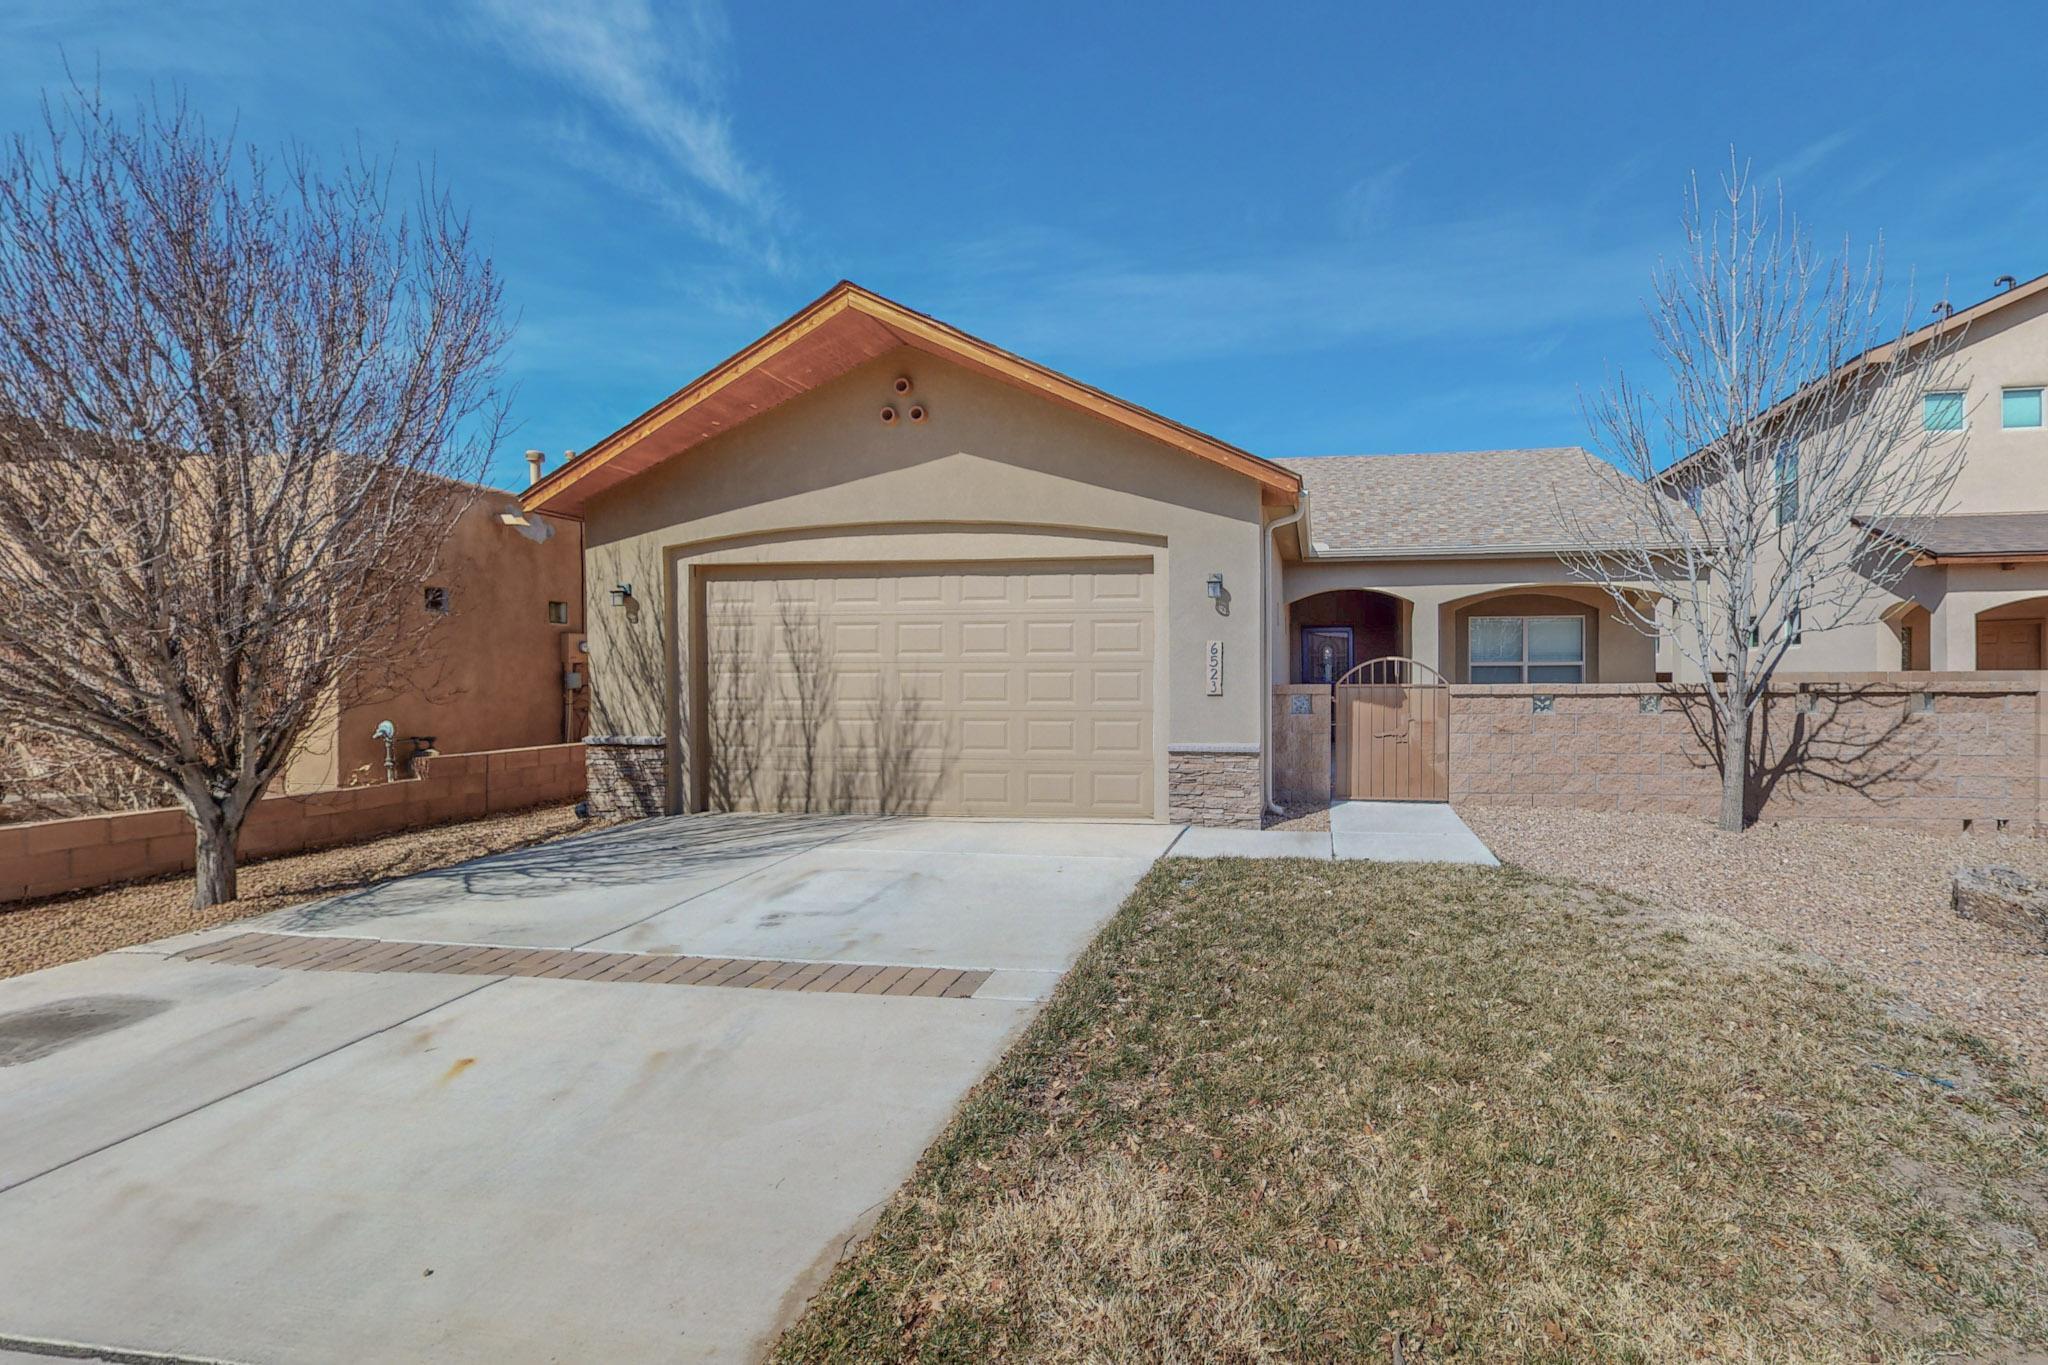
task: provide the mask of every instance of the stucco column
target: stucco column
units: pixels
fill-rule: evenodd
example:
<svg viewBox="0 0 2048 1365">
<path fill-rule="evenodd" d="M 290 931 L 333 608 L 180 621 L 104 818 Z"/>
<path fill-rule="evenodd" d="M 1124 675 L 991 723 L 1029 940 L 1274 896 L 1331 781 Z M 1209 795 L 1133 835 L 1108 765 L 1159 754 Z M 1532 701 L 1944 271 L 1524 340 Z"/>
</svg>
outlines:
<svg viewBox="0 0 2048 1365">
<path fill-rule="evenodd" d="M 1406 651 L 1409 657 L 1437 669 L 1448 678 L 1451 671 L 1441 656 L 1440 605 L 1433 595 L 1418 593 L 1411 600 L 1408 647 Z"/>
<path fill-rule="evenodd" d="M 1975 610 L 1966 594 L 1944 593 L 1931 609 L 1929 667 L 1935 671 L 1966 671 L 1974 669 L 1976 662 Z"/>
</svg>

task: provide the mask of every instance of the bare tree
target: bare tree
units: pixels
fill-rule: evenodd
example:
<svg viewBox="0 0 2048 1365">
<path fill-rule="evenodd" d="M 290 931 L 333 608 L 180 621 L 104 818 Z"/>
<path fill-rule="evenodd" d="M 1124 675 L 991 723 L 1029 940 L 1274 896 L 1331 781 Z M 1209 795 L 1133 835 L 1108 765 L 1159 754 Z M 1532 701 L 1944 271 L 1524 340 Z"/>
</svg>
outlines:
<svg viewBox="0 0 2048 1365">
<path fill-rule="evenodd" d="M 1768 200 L 1749 187 L 1747 171 L 1732 165 L 1718 199 L 1706 201 L 1695 176 L 1687 201 L 1685 254 L 1657 272 L 1648 313 L 1666 384 L 1653 394 L 1621 378 L 1586 405 L 1596 444 L 1614 465 L 1612 507 L 1559 506 L 1577 550 L 1571 557 L 1577 572 L 1607 589 L 1623 622 L 1668 641 L 1701 678 L 1711 707 L 1723 783 L 1720 825 L 1734 831 L 1751 819 L 1752 723 L 1788 650 L 1803 634 L 1874 620 L 1914 556 L 1899 539 L 1871 533 L 1884 523 L 1942 511 L 1964 456 L 1960 433 L 1930 433 L 1922 419 L 1923 394 L 1946 387 L 1960 329 L 1941 322 L 1913 331 L 1910 292 L 1897 325 L 1889 325 L 1881 253 L 1820 255 L 1784 208 L 1782 190 Z M 1660 585 L 1666 606 L 1641 592 L 1645 584 Z"/>
<path fill-rule="evenodd" d="M 393 206 L 389 174 L 360 159 L 329 180 L 300 153 L 276 162 L 212 136 L 180 103 L 142 107 L 126 120 L 83 90 L 46 109 L 40 135 L 15 138 L 0 161 L 0 723 L 71 737 L 160 777 L 194 820 L 197 842 L 196 905 L 233 899 L 241 823 L 338 679 L 402 667 L 433 620 L 419 598 L 437 549 L 497 438 L 503 411 L 497 359 L 507 337 L 497 278 L 442 192 L 423 185 L 415 207 Z"/>
</svg>

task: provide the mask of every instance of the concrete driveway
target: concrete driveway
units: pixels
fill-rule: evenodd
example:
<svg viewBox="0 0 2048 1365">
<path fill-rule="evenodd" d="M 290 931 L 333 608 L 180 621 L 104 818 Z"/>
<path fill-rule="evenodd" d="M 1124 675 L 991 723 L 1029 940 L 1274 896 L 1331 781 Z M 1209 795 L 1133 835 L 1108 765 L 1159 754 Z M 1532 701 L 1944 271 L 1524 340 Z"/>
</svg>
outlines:
<svg viewBox="0 0 2048 1365">
<path fill-rule="evenodd" d="M 1164 826 L 691 816 L 638 824 L 434 872 L 235 926 L 0 981 L 0 1356 L 66 1343 L 172 1361 L 746 1359 L 821 1278 L 1177 829 Z"/>
</svg>

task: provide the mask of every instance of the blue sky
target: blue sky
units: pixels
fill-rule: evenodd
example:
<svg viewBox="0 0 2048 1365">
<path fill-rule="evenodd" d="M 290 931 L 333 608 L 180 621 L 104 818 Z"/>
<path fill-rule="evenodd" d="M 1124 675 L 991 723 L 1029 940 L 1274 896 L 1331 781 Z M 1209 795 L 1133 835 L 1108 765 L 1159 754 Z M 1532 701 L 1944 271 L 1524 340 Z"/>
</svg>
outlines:
<svg viewBox="0 0 2048 1365">
<path fill-rule="evenodd" d="M 450 0 L 320 5 L 14 0 L 0 12 L 0 126 L 30 128 L 39 90 L 65 83 L 64 59 L 119 98 L 180 82 L 200 111 L 268 147 L 293 138 L 324 154 L 363 144 L 404 164 L 430 162 L 474 216 L 521 320 L 510 356 L 520 427 L 492 471 L 516 486 L 522 447 L 583 448 L 844 277 L 1264 455 L 1582 443 L 1578 391 L 1644 362 L 1641 299 L 1659 253 L 1673 251 L 1687 173 L 1718 173 L 1734 143 L 1822 238 L 1884 239 L 1893 278 L 1916 272 L 1921 299 L 1982 297 L 1998 275 L 2048 272 L 2048 131 L 2038 85 L 2048 6 L 1976 4 L 1947 24 L 1908 4 L 1733 3 L 1707 11 L 1641 3 L 1271 6 L 781 4 L 748 6 L 632 0 Z"/>
</svg>

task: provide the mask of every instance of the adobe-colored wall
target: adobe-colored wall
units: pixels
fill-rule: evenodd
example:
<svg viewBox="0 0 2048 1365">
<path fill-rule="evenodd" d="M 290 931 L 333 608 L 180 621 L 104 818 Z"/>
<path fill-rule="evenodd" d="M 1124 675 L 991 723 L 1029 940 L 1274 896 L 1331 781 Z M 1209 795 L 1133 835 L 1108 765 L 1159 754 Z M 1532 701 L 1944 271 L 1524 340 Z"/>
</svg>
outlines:
<svg viewBox="0 0 2048 1365">
<path fill-rule="evenodd" d="M 516 494 L 484 489 L 458 519 L 441 549 L 441 566 L 407 604 L 417 623 L 427 622 L 424 587 L 446 587 L 450 610 L 433 625 L 422 656 L 393 691 L 384 677 L 349 678 L 339 708 L 330 702 L 280 779 L 288 793 L 384 781 L 384 747 L 371 736 L 379 720 L 391 720 L 399 736 L 432 735 L 442 755 L 554 744 L 577 738 L 563 733 L 563 638 L 580 634 L 584 618 L 581 526 L 573 520 L 536 515 L 529 520 L 550 527 L 552 536 L 541 542 L 498 520 L 500 512 L 517 510 Z M 569 610 L 567 625 L 548 622 L 548 602 L 563 601 Z M 400 743 L 396 755 L 401 765 L 411 746 Z"/>
<path fill-rule="evenodd" d="M 585 791 L 584 746 L 580 743 L 440 756 L 420 779 L 264 797 L 251 810 L 238 847 L 241 859 L 249 860 L 356 842 L 387 833 L 579 799 Z M 194 834 L 184 811 L 173 808 L 0 827 L 0 902 L 38 897 L 191 870 L 194 864 Z"/>
<path fill-rule="evenodd" d="M 1766 706 L 1767 754 L 1782 770 L 1759 809 L 1760 818 L 1961 829 L 1964 820 L 1986 829 L 2001 821 L 2025 830 L 2043 822 L 2045 724 L 2040 678 L 1972 679 L 1952 675 L 1805 675 L 1780 686 Z M 1611 811 L 1647 810 L 1713 816 L 1719 809 L 1720 778 L 1696 724 L 1706 726 L 1709 706 L 1699 692 L 1646 685 L 1585 685 L 1576 687 L 1460 686 L 1452 689 L 1450 755 L 1452 801 L 1472 805 L 1558 806 Z M 1931 695 L 1933 710 L 1914 712 L 1913 697 Z M 1553 711 L 1534 711 L 1537 694 L 1553 697 Z M 1800 711 L 1802 693 L 1811 698 L 1811 711 Z M 1645 699 L 1654 699 L 1662 709 L 1645 712 Z"/>
</svg>

